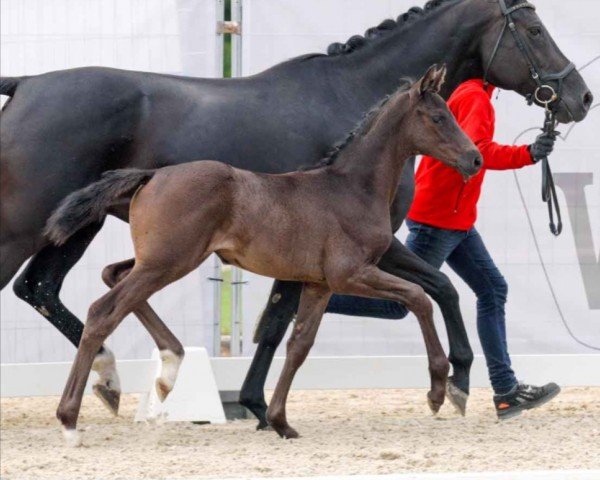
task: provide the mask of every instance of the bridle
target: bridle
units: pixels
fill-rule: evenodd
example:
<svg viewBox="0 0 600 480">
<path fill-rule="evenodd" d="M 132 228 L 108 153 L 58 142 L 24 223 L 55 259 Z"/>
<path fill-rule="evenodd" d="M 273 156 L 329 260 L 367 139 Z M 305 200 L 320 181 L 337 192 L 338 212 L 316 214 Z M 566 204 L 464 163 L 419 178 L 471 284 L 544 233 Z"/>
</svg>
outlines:
<svg viewBox="0 0 600 480">
<path fill-rule="evenodd" d="M 530 106 L 534 100 L 545 108 L 545 119 L 543 132 L 547 134 L 557 136 L 555 116 L 552 107 L 554 103 L 561 100 L 563 81 L 575 70 L 575 66 L 571 61 L 562 71 L 555 73 L 543 73 L 537 66 L 530 52 L 517 30 L 512 14 L 516 11 L 523 8 L 535 9 L 534 4 L 524 1 L 508 8 L 505 0 L 497 0 L 504 18 L 504 24 L 485 69 L 483 79 L 487 88 L 489 71 L 497 55 L 503 38 L 507 29 L 511 32 L 516 44 L 527 64 L 532 78 L 536 84 L 535 93 L 527 95 L 527 102 Z M 548 206 L 551 232 L 556 236 L 560 235 L 562 228 L 562 220 L 553 178 L 547 157 L 541 159 L 542 167 L 542 199 Z M 557 82 L 556 90 L 549 82 Z M 557 225 L 554 221 L 554 212 L 556 210 Z"/>
<path fill-rule="evenodd" d="M 537 85 L 537 87 L 533 94 L 528 96 L 528 103 L 531 104 L 534 98 L 541 105 L 548 109 L 553 102 L 560 100 L 563 82 L 567 76 L 575 70 L 575 66 L 571 61 L 561 72 L 545 74 L 537 66 L 525 43 L 523 41 L 517 29 L 512 15 L 515 11 L 525 8 L 535 10 L 535 6 L 526 1 L 517 4 L 509 8 L 506 5 L 505 0 L 498 0 L 500 8 L 505 20 L 503 27 L 494 47 L 492 54 L 484 71 L 483 79 L 485 84 L 488 84 L 489 71 L 497 55 L 503 38 L 507 29 L 509 29 L 516 43 L 528 66 L 531 77 Z M 556 89 L 548 82 L 556 81 L 558 85 Z M 545 98 L 544 91 L 546 91 L 550 94 Z"/>
</svg>

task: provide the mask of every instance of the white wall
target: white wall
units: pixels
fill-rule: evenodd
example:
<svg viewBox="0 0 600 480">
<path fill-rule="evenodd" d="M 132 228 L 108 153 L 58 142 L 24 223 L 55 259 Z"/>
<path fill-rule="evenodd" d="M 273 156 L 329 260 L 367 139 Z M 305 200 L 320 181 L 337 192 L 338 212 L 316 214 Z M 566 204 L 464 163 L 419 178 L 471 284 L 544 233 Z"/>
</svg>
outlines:
<svg viewBox="0 0 600 480">
<path fill-rule="evenodd" d="M 1 36 L 0 67 L 3 75 L 18 75 L 91 64 L 202 76 L 221 75 L 220 52 L 214 32 L 217 1 L 209 0 L 0 0 Z M 541 268 L 512 173 L 491 172 L 487 178 L 477 225 L 510 285 L 508 312 L 510 344 L 512 353 L 589 353 L 569 337 L 555 306 Z M 533 168 L 518 173 L 534 223 L 534 232 L 569 327 L 581 340 L 600 345 L 600 310 L 588 307 L 574 239 L 585 237 L 586 217 L 593 246 L 582 254 L 585 261 L 597 268 L 600 245 L 600 161 L 598 132 L 600 107 L 559 145 L 551 160 L 556 173 L 592 173 L 594 182 L 585 189 L 586 210 L 581 203 L 575 207 L 579 215 L 576 225 L 571 224 L 563 192 L 559 191 L 565 224 L 564 234 L 556 240 L 548 233 L 545 207 L 539 199 L 539 169 Z M 242 72 L 249 75 L 295 55 L 324 51 L 330 42 L 343 41 L 388 17 L 396 18 L 419 0 L 243 0 Z M 318 355 L 379 354 L 424 354 L 418 326 L 412 317 L 395 322 L 328 315 L 322 326 L 313 352 Z M 40 316 L 6 289 L 1 295 L 1 362 L 53 361 L 73 358 L 74 349 Z M 211 288 L 206 279 L 211 273 L 207 266 L 160 293 L 151 301 L 186 344 L 211 346 Z M 579 66 L 600 54 L 600 28 L 597 21 L 600 3 L 590 0 L 544 0 L 537 11 L 565 53 Z M 63 291 L 64 303 L 83 319 L 89 303 L 106 290 L 98 278 L 103 265 L 132 255 L 127 228 L 111 220 L 67 279 Z M 520 97 L 503 91 L 496 102 L 498 141 L 512 142 L 525 128 L 541 125 L 542 110 L 527 108 Z M 244 273 L 250 284 L 244 287 L 244 353 L 252 353 L 251 335 L 254 321 L 266 300 L 271 281 Z M 121 358 L 140 358 L 149 356 L 151 345 L 146 334 L 130 318 L 109 341 Z M 460 288 L 463 313 L 476 351 L 480 350 L 475 332 L 474 296 L 455 278 L 455 285 Z M 593 91 L 600 95 L 600 60 L 582 72 Z M 528 132 L 518 140 L 530 142 L 536 133 Z M 600 296 L 597 284 L 591 293 Z M 435 315 L 442 332 L 441 316 Z"/>
<path fill-rule="evenodd" d="M 510 286 L 507 311 L 510 351 L 515 354 L 592 353 L 570 337 L 553 300 L 534 246 L 534 234 L 540 244 L 541 253 L 569 329 L 582 340 L 600 348 L 600 307 L 590 308 L 584 287 L 574 238 L 593 240 L 593 246 L 580 254 L 589 268 L 600 269 L 600 139 L 600 108 L 596 108 L 584 123 L 577 125 L 564 141 L 560 140 L 551 160 L 555 173 L 592 173 L 594 182 L 585 189 L 586 208 L 580 203 L 571 207 L 579 219 L 576 225 L 571 223 L 563 192 L 558 190 L 565 224 L 562 237 L 556 238 L 549 234 L 546 207 L 540 200 L 540 168 L 530 168 L 519 172 L 518 177 L 525 193 L 526 205 L 533 218 L 534 232 L 530 231 L 512 172 L 491 172 L 487 175 L 477 226 Z M 374 0 L 367 2 L 356 0 L 244 0 L 243 5 L 243 73 L 252 74 L 290 57 L 309 52 L 323 52 L 332 41 L 344 41 L 354 34 L 360 34 L 385 18 L 395 18 L 419 2 L 412 0 Z M 418 327 L 412 316 L 400 321 L 373 320 L 327 315 L 321 327 L 313 353 L 320 355 L 355 354 L 371 355 L 422 354 L 424 350 Z M 565 54 L 580 67 L 600 54 L 600 3 L 587 0 L 545 0 L 538 2 L 538 13 Z M 524 100 L 511 92 L 502 92 L 495 102 L 497 113 L 497 141 L 512 144 L 522 131 L 542 124 L 543 114 L 540 109 L 526 107 Z M 250 354 L 254 349 L 251 340 L 253 324 L 264 305 L 271 283 L 268 279 L 245 273 L 249 285 L 244 288 L 244 352 Z M 451 271 L 451 276 L 460 292 L 462 309 L 472 343 L 477 352 L 481 352 L 475 328 L 475 297 Z M 600 60 L 583 70 L 583 75 L 598 100 L 600 93 Z M 596 303 L 600 303 L 600 283 L 588 287 Z M 531 142 L 537 133 L 531 131 L 519 137 L 519 143 Z M 437 310 L 436 318 L 441 336 L 445 337 L 440 315 Z M 398 237 L 406 238 L 404 227 Z M 586 217 L 590 223 L 590 229 L 586 231 Z M 562 126 L 565 136 L 569 130 Z"/>
<path fill-rule="evenodd" d="M 219 2 L 215 0 L 0 0 L 1 34 L 1 73 L 8 76 L 39 73 L 59 69 L 95 65 L 186 75 L 216 77 L 222 74 L 221 54 L 215 29 Z M 1 294 L 1 363 L 58 361 L 71 359 L 76 351 L 67 340 L 39 314 L 14 296 L 10 285 Z M 155 295 L 150 302 L 185 345 L 203 345 L 212 353 L 212 282 L 206 280 L 212 273 L 210 258 L 201 268 Z M 100 278 L 101 269 L 109 263 L 133 257 L 128 226 L 111 218 L 93 242 L 82 259 L 67 276 L 62 291 L 62 300 L 71 311 L 84 321 L 89 304 L 107 291 Z M 125 320 L 108 342 L 119 358 L 149 358 L 153 345 L 151 339 L 132 315 Z"/>
</svg>

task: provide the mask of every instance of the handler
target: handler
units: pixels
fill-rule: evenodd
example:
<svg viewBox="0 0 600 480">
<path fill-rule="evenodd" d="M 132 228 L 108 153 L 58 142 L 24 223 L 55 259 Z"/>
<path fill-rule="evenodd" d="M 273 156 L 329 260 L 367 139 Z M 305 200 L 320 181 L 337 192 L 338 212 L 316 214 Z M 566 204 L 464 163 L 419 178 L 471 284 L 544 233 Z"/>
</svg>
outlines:
<svg viewBox="0 0 600 480">
<path fill-rule="evenodd" d="M 483 157 L 484 165 L 479 173 L 466 182 L 460 174 L 431 157 L 423 157 L 415 176 L 415 198 L 407 217 L 407 225 L 410 231 L 406 241 L 407 247 L 433 266 L 440 268 L 445 261 L 465 282 L 477 296 L 477 329 L 487 365 L 491 383 L 495 393 L 494 401 L 498 417 L 503 419 L 518 415 L 522 410 L 540 406 L 555 397 L 561 389 L 554 382 L 541 387 L 518 383 L 512 368 L 507 346 L 505 314 L 508 286 L 486 248 L 482 238 L 474 226 L 477 215 L 477 205 L 486 171 L 516 169 L 532 165 L 552 152 L 555 139 L 552 135 L 540 134 L 532 145 L 515 146 L 498 144 L 493 141 L 495 126 L 495 113 L 491 99 L 494 86 L 485 86 L 483 80 L 473 79 L 462 83 L 449 98 L 448 105 L 463 130 L 477 146 Z"/>
<path fill-rule="evenodd" d="M 497 144 L 493 140 L 495 125 L 495 113 L 491 100 L 493 85 L 484 86 L 482 79 L 472 79 L 461 84 L 449 98 L 448 105 L 461 127 L 477 146 L 482 154 L 484 165 L 479 173 L 465 182 L 459 173 L 432 157 L 423 156 L 415 177 L 415 198 L 407 217 L 409 232 L 405 246 L 439 270 L 445 261 L 467 284 L 477 296 L 477 329 L 487 365 L 491 383 L 495 393 L 494 401 L 498 418 L 505 419 L 516 416 L 523 410 L 540 406 L 555 397 L 561 388 L 553 382 L 540 387 L 519 383 L 512 369 L 507 344 L 505 320 L 505 308 L 508 286 L 486 248 L 482 238 L 474 226 L 477 215 L 477 205 L 486 171 L 516 169 L 532 165 L 552 152 L 555 139 L 552 135 L 540 134 L 532 145 L 514 146 Z M 394 302 L 366 299 L 354 299 L 354 313 L 384 318 L 403 318 L 408 312 L 404 306 Z M 350 314 L 343 298 L 336 295 L 332 297 L 327 312 Z"/>
</svg>

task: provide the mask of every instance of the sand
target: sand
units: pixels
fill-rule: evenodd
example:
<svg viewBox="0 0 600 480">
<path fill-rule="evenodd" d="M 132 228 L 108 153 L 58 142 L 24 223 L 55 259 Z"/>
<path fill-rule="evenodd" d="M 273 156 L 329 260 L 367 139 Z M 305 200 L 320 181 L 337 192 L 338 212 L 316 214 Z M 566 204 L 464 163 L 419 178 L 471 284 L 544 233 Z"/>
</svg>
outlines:
<svg viewBox="0 0 600 480">
<path fill-rule="evenodd" d="M 436 419 L 429 414 L 422 390 L 292 391 L 288 409 L 290 422 L 303 436 L 296 440 L 282 440 L 272 432 L 255 432 L 255 420 L 235 421 L 219 426 L 178 423 L 155 425 L 132 423 L 138 396 L 126 395 L 122 400 L 121 417 L 112 418 L 95 397 L 85 397 L 79 424 L 84 431 L 84 447 L 74 449 L 64 446 L 54 412 L 59 400 L 55 397 L 1 399 L 0 467 L 2 479 L 151 478 L 203 478 L 331 475 L 336 474 L 378 474 L 408 472 L 491 471 L 600 468 L 600 388 L 570 388 L 564 390 L 552 403 L 515 419 L 500 423 L 495 418 L 489 389 L 473 390 L 466 418 L 457 417 L 450 405 L 445 405 Z"/>
</svg>

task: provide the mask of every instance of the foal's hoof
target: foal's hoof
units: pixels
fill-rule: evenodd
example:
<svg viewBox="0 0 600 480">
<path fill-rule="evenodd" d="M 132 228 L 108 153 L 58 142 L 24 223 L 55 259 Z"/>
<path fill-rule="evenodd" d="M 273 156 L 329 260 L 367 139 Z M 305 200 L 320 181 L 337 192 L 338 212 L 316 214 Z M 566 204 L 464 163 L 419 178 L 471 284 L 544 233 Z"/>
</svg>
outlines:
<svg viewBox="0 0 600 480">
<path fill-rule="evenodd" d="M 298 433 L 294 428 L 290 427 L 286 420 L 281 421 L 269 419 L 269 423 L 272 428 L 276 431 L 279 436 L 285 439 L 292 439 L 300 437 Z"/>
<path fill-rule="evenodd" d="M 164 402 L 171 391 L 172 389 L 163 379 L 159 378 L 157 378 L 155 384 L 156 391 L 158 397 L 161 402 Z"/>
<path fill-rule="evenodd" d="M 439 411 L 443 403 L 443 395 L 441 401 L 434 399 L 431 390 L 427 395 L 427 399 L 428 405 L 433 414 L 436 415 Z"/>
<path fill-rule="evenodd" d="M 65 442 L 68 447 L 75 448 L 82 446 L 82 435 L 78 430 L 74 429 L 70 429 L 63 427 L 63 435 Z"/>
<path fill-rule="evenodd" d="M 112 389 L 108 386 L 102 383 L 98 383 L 93 386 L 93 392 L 102 402 L 109 410 L 113 415 L 117 416 L 118 414 L 121 393 L 120 390 Z"/>
<path fill-rule="evenodd" d="M 460 389 L 453 383 L 451 379 L 448 379 L 446 392 L 446 396 L 457 412 L 464 416 L 466 415 L 466 409 L 468 398 L 468 394 Z"/>
<path fill-rule="evenodd" d="M 288 425 L 285 426 L 280 429 L 279 429 L 273 426 L 273 428 L 278 434 L 281 438 L 286 439 L 292 439 L 299 438 L 300 436 L 298 432 L 294 429 Z"/>
</svg>

